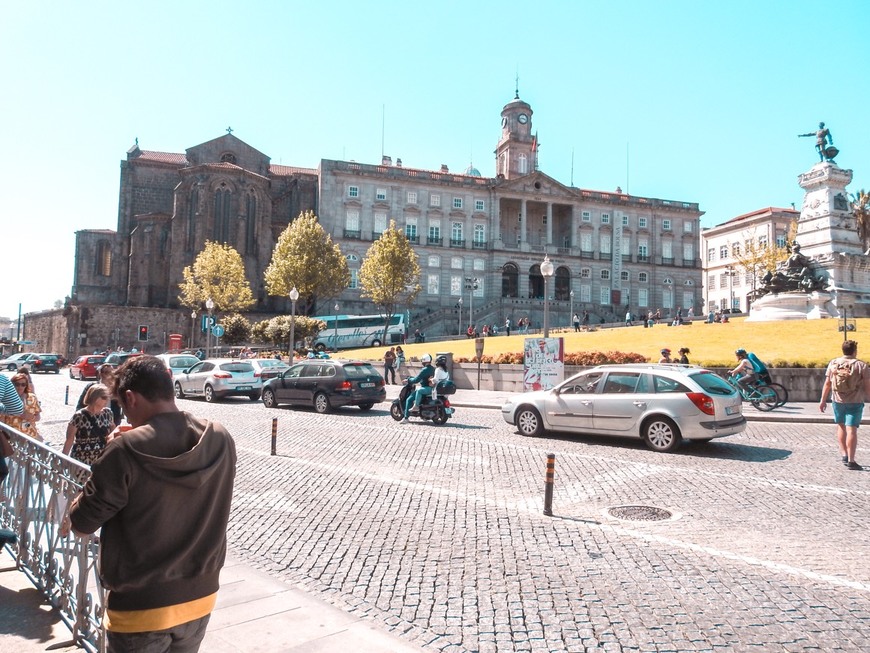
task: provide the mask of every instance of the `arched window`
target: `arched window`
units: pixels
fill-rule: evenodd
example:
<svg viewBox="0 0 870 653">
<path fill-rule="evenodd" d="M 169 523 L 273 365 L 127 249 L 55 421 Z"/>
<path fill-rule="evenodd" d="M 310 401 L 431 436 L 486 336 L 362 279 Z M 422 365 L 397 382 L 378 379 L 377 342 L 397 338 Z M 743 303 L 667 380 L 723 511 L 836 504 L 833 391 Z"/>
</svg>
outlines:
<svg viewBox="0 0 870 653">
<path fill-rule="evenodd" d="M 539 264 L 534 264 L 529 269 L 529 274 L 528 278 L 529 286 L 529 298 L 536 299 L 542 299 L 544 295 L 543 275 L 541 273 Z"/>
<path fill-rule="evenodd" d="M 96 267 L 95 273 L 99 276 L 103 276 L 107 277 L 111 275 L 112 256 L 110 243 L 105 240 L 100 240 L 97 246 Z"/>
<path fill-rule="evenodd" d="M 217 242 L 228 243 L 230 239 L 230 214 L 231 192 L 225 183 L 221 183 L 220 187 L 216 190 L 214 198 L 214 207 L 213 240 Z"/>
<path fill-rule="evenodd" d="M 245 230 L 245 252 L 252 255 L 256 250 L 256 224 L 257 202 L 254 192 L 249 192 L 246 197 Z"/>
<path fill-rule="evenodd" d="M 570 296 L 571 286 L 570 271 L 567 267 L 561 266 L 555 270 L 554 282 L 555 286 L 553 294 L 554 299 L 558 301 L 568 301 Z"/>
<path fill-rule="evenodd" d="M 502 267 L 502 297 L 507 298 L 514 298 L 518 297 L 518 269 L 516 265 L 512 263 L 508 263 Z"/>
<path fill-rule="evenodd" d="M 521 174 L 528 174 L 528 157 L 524 154 L 520 154 L 518 158 L 518 172 Z"/>
<path fill-rule="evenodd" d="M 221 162 L 225 162 L 233 164 L 236 164 L 236 156 L 233 154 L 228 152 L 221 155 L 220 160 Z"/>
</svg>

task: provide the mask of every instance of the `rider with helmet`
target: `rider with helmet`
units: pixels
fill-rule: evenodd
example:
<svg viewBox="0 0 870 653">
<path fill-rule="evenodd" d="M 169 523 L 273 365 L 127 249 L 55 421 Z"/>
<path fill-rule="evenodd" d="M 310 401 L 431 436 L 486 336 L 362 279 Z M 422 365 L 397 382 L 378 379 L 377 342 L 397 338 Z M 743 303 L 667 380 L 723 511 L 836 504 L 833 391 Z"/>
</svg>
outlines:
<svg viewBox="0 0 870 653">
<path fill-rule="evenodd" d="M 671 363 L 673 362 L 670 356 L 671 354 L 671 350 L 667 348 L 664 348 L 660 350 L 661 356 L 659 363 Z"/>
<path fill-rule="evenodd" d="M 431 396 L 432 388 L 430 381 L 435 375 L 435 369 L 432 365 L 432 358 L 429 354 L 425 354 L 420 358 L 423 367 L 418 375 L 407 379 L 406 384 L 416 383 L 420 386 L 413 395 L 409 395 L 405 406 L 403 423 L 408 423 L 409 414 L 418 414 L 421 401 L 426 396 Z"/>
<path fill-rule="evenodd" d="M 751 385 L 755 383 L 757 379 L 757 375 L 745 349 L 741 348 L 734 351 L 739 363 L 734 369 L 730 370 L 729 375 L 733 377 L 737 374 L 737 382 L 744 390 L 749 390 Z"/>
</svg>

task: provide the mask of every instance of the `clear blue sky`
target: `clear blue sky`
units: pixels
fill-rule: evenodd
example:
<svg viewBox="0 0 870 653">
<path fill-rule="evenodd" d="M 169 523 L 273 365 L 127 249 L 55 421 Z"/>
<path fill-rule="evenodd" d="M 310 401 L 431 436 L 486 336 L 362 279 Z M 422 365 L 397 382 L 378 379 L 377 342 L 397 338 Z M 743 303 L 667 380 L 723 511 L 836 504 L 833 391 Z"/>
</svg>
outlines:
<svg viewBox="0 0 870 653">
<path fill-rule="evenodd" d="M 644 1 L 480 2 L 211 2 L 6 2 L 0 30 L 0 116 L 0 170 L 6 278 L 0 291 L 0 317 L 44 309 L 71 292 L 75 230 L 117 227 L 119 162 L 138 136 L 141 149 L 176 152 L 221 135 L 226 127 L 280 164 L 316 167 L 321 157 L 378 163 L 381 153 L 383 109 L 385 152 L 412 168 L 464 170 L 470 160 L 484 175 L 493 176 L 501 107 L 512 99 L 517 73 L 521 98 L 531 104 L 540 144 L 540 170 L 564 183 L 575 186 L 599 190 L 628 189 L 632 194 L 700 203 L 705 227 L 762 207 L 800 205 L 803 196 L 796 177 L 817 162 L 813 139 L 795 137 L 826 121 L 841 152 L 836 162 L 856 172 L 850 191 L 870 186 L 870 87 L 868 83 L 870 4 L 864 1 L 688 2 Z"/>
</svg>

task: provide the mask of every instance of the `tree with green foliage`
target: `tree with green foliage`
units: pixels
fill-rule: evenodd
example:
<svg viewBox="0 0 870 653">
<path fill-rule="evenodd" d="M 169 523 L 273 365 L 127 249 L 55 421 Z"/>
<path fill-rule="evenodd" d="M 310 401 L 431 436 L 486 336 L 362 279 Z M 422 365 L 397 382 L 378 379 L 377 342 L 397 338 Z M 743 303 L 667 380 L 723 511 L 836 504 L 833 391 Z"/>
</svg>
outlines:
<svg viewBox="0 0 870 653">
<path fill-rule="evenodd" d="M 183 269 L 184 282 L 179 285 L 181 292 L 179 300 L 183 306 L 201 310 L 208 298 L 214 302 L 214 312 L 240 311 L 252 307 L 255 302 L 250 285 L 246 277 L 244 264 L 240 255 L 234 248 L 224 243 L 206 241 L 204 249 L 197 255 L 193 265 Z"/>
<path fill-rule="evenodd" d="M 779 246 L 775 243 L 766 242 L 762 243 L 757 236 L 755 231 L 743 231 L 743 244 L 734 256 L 739 270 L 733 273 L 740 274 L 740 269 L 744 274 L 749 273 L 752 279 L 750 296 L 754 294 L 757 288 L 759 279 L 768 271 L 775 272 L 778 264 L 789 257 L 789 248 L 785 245 Z M 793 239 L 797 226 L 796 221 L 791 221 L 785 242 L 789 242 Z"/>
<path fill-rule="evenodd" d="M 851 204 L 852 214 L 856 221 L 857 232 L 861 242 L 862 250 L 866 252 L 870 247 L 870 193 L 862 189 L 851 195 Z"/>
<path fill-rule="evenodd" d="M 251 323 L 244 317 L 237 313 L 235 313 L 222 318 L 221 323 L 225 330 L 224 335 L 222 339 L 225 344 L 230 346 L 239 345 L 248 342 L 251 336 Z"/>
<path fill-rule="evenodd" d="M 270 295 L 287 297 L 294 286 L 301 295 L 297 309 L 300 314 L 308 314 L 317 299 L 328 300 L 337 296 L 350 285 L 350 273 L 346 259 L 338 246 L 320 224 L 316 215 L 310 211 L 300 214 L 281 234 L 273 252 L 271 261 L 264 274 L 266 290 Z"/>
<path fill-rule="evenodd" d="M 409 306 L 416 298 L 422 289 L 419 281 L 421 273 L 418 258 L 404 232 L 396 227 L 396 222 L 391 220 L 390 225 L 370 247 L 362 263 L 359 274 L 359 279 L 362 297 L 371 299 L 385 319 L 383 341 L 387 342 L 386 335 L 388 326 L 398 306 Z"/>
<path fill-rule="evenodd" d="M 288 346 L 291 332 L 291 316 L 278 316 L 256 323 L 252 328 L 252 334 L 255 340 L 260 343 L 274 345 L 282 349 Z M 295 316 L 294 338 L 298 341 L 316 337 L 325 327 L 325 322 L 306 316 Z"/>
</svg>

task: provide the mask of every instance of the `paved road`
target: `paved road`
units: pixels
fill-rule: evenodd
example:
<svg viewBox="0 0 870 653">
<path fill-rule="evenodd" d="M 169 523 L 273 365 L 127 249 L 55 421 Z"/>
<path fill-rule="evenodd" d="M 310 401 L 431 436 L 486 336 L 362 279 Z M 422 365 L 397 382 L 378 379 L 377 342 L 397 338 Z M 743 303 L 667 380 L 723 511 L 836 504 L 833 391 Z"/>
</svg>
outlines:
<svg viewBox="0 0 870 653">
<path fill-rule="evenodd" d="M 370 617 L 406 639 L 433 651 L 866 651 L 870 635 L 870 549 L 867 520 L 870 513 L 870 474 L 845 470 L 840 464 L 830 425 L 751 423 L 744 434 L 662 455 L 646 450 L 640 442 L 574 437 L 523 439 L 504 423 L 496 411 L 462 408 L 446 427 L 395 424 L 383 408 L 367 414 L 351 409 L 324 417 L 307 411 L 271 410 L 242 399 L 214 405 L 182 399 L 181 408 L 225 422 L 236 437 L 240 456 L 230 538 L 233 554 L 352 613 Z M 615 520 L 607 510 L 628 504 L 668 510 L 673 517 L 660 521 Z M 557 455 L 554 518 L 541 515 L 545 455 Z M 68 406 L 49 409 L 42 430 L 59 441 Z M 37 378 L 39 394 L 57 394 L 68 378 Z M 279 417 L 278 456 L 269 456 L 271 417 Z M 83 384 L 71 382 L 71 402 Z"/>
</svg>

